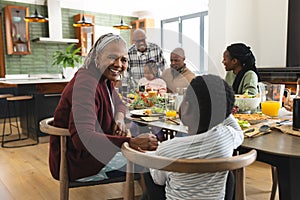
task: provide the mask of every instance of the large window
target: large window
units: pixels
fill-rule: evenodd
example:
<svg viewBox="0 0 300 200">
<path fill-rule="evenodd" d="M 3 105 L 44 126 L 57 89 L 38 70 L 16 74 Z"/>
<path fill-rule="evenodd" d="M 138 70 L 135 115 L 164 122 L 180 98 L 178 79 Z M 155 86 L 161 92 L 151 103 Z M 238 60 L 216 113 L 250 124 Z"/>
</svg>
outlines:
<svg viewBox="0 0 300 200">
<path fill-rule="evenodd" d="M 173 49 L 177 47 L 181 47 L 185 50 L 186 58 L 186 62 L 189 68 L 197 74 L 203 73 L 207 72 L 207 54 L 206 54 L 208 46 L 208 11 L 198 13 L 167 19 L 161 21 L 161 44 L 166 54 L 169 54 Z"/>
</svg>

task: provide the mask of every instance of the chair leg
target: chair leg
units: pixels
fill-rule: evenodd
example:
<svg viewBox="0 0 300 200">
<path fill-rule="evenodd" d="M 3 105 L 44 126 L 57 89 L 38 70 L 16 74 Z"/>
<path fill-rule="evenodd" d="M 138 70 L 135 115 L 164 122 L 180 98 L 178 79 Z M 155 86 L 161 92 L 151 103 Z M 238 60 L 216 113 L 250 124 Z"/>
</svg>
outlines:
<svg viewBox="0 0 300 200">
<path fill-rule="evenodd" d="M 245 188 L 245 168 L 241 168 L 233 171 L 235 176 L 235 199 L 238 200 L 244 200 L 246 199 Z"/>
<path fill-rule="evenodd" d="M 3 124 L 3 128 L 1 138 L 2 136 L 2 143 L 4 138 L 4 136 L 8 136 L 12 135 L 12 131 L 8 132 L 10 133 L 5 133 L 6 121 L 7 116 L 8 118 L 8 110 L 7 106 L 4 106 L 4 110 L 3 114 L 4 112 Z M 8 105 L 8 102 L 7 103 Z"/>
<path fill-rule="evenodd" d="M 124 200 L 133 200 L 134 198 L 134 164 L 128 160 L 127 161 L 127 165 L 126 180 L 124 192 Z"/>
<path fill-rule="evenodd" d="M 270 200 L 275 200 L 276 193 L 278 184 L 278 179 L 277 168 L 275 166 L 271 166 L 272 176 L 272 188 Z"/>
<path fill-rule="evenodd" d="M 68 169 L 66 155 L 67 152 L 66 145 L 67 140 L 65 136 L 61 136 L 60 139 L 61 154 L 60 163 L 61 161 L 60 168 L 60 172 L 59 176 L 60 182 L 60 200 L 68 200 L 69 198 L 69 182 Z"/>
<path fill-rule="evenodd" d="M 143 193 L 146 192 L 146 185 L 144 175 L 144 173 L 140 173 L 140 180 L 139 178 L 138 182 L 141 188 Z"/>
<path fill-rule="evenodd" d="M 69 200 L 69 184 L 67 180 L 66 181 L 60 180 L 60 200 Z"/>
<path fill-rule="evenodd" d="M 21 139 L 21 135 L 20 130 L 19 123 L 17 115 L 17 111 L 16 104 L 17 103 L 13 102 L 13 106 L 15 118 L 16 125 L 15 126 L 17 129 L 18 134 L 19 138 L 20 141 Z M 10 127 L 13 126 L 11 122 L 11 119 L 9 115 L 10 125 Z"/>
</svg>

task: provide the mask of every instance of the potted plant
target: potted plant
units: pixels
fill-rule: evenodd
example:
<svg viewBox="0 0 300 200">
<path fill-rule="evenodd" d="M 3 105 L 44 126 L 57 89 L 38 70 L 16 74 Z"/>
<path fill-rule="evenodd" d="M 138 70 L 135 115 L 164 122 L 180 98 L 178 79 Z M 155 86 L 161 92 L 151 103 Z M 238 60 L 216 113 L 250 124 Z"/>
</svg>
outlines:
<svg viewBox="0 0 300 200">
<path fill-rule="evenodd" d="M 81 56 L 77 54 L 81 49 L 81 47 L 74 49 L 75 44 L 71 44 L 64 50 L 66 51 L 59 50 L 55 51 L 52 57 L 52 65 L 55 66 L 62 66 L 63 68 L 63 74 L 66 79 L 68 79 L 72 78 L 77 70 L 77 65 L 75 64 L 81 64 L 82 62 L 82 58 Z"/>
</svg>

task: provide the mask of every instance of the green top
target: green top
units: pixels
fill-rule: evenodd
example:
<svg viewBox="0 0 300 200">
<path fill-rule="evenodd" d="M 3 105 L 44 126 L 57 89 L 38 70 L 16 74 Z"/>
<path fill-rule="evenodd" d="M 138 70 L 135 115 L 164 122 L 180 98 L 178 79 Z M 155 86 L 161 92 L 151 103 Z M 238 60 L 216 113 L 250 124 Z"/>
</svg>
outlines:
<svg viewBox="0 0 300 200">
<path fill-rule="evenodd" d="M 238 90 L 237 94 L 244 94 L 248 89 L 248 94 L 251 95 L 256 95 L 258 92 L 258 78 L 255 72 L 251 70 L 250 70 L 246 72 L 243 77 L 238 88 Z M 235 78 L 235 74 L 231 71 L 230 71 L 226 73 L 225 81 L 230 85 L 232 86 L 233 83 Z"/>
<path fill-rule="evenodd" d="M 242 79 L 240 84 L 238 88 L 238 94 L 244 94 L 248 89 L 248 94 L 251 95 L 256 95 L 258 92 L 258 78 L 255 72 L 251 70 L 250 70 L 246 72 Z"/>
</svg>

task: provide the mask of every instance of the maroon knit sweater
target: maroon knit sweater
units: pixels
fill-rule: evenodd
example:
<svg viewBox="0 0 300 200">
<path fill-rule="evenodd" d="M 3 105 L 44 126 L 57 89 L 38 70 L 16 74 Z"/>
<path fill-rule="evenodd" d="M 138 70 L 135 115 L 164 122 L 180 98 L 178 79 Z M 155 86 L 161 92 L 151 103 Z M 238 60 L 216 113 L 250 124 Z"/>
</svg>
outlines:
<svg viewBox="0 0 300 200">
<path fill-rule="evenodd" d="M 67 161 L 69 172 L 70 181 L 80 178 L 96 174 L 104 167 L 120 148 L 125 141 L 129 142 L 129 138 L 116 136 L 112 136 L 112 129 L 114 122 L 114 117 L 107 87 L 107 85 L 110 90 L 115 109 L 115 113 L 122 112 L 125 114 L 126 108 L 115 91 L 113 85 L 110 81 L 106 81 L 104 77 L 101 77 L 99 70 L 95 68 L 89 69 L 79 69 L 73 79 L 68 83 L 63 92 L 59 103 L 54 114 L 54 126 L 68 128 L 71 136 L 67 141 Z M 49 161 L 51 174 L 55 179 L 59 179 L 60 149 L 60 140 L 58 136 L 50 136 L 50 152 Z"/>
</svg>

